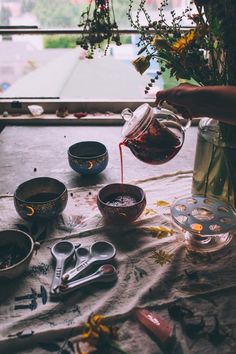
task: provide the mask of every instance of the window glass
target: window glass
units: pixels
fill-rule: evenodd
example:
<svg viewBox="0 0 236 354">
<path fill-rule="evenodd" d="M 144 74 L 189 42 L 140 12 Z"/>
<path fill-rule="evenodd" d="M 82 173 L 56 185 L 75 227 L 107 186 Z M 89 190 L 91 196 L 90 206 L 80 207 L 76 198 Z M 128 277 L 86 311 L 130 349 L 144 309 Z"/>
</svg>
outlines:
<svg viewBox="0 0 236 354">
<path fill-rule="evenodd" d="M 137 57 L 138 49 L 137 45 L 138 39 L 138 34 L 121 35 L 122 46 L 117 46 L 112 43 L 109 47 L 106 57 L 103 50 L 95 52 L 94 59 L 87 59 L 85 51 L 75 44 L 79 35 L 71 34 L 40 34 L 34 35 L 23 34 L 19 35 L 1 35 L 0 40 L 0 97 L 51 98 L 71 99 L 114 100 L 138 99 L 153 98 L 157 90 L 175 85 L 178 81 L 169 77 L 170 73 L 166 72 L 153 83 L 146 95 L 145 88 L 155 76 L 160 67 L 154 60 L 142 76 L 137 72 L 131 62 Z M 90 0 L 0 0 L 0 26 L 36 26 L 49 29 L 54 28 L 63 29 L 77 27 L 81 13 L 88 5 Z M 127 15 L 128 5 L 128 0 L 112 0 L 119 28 L 126 28 L 130 27 Z M 170 11 L 174 9 L 179 14 L 188 6 L 189 0 L 170 0 L 165 9 L 167 18 L 171 18 Z M 150 16 L 154 20 L 157 15 L 157 10 L 162 0 L 147 0 L 145 5 Z M 132 15 L 135 19 L 136 13 L 140 1 L 133 0 Z M 140 21 L 146 22 L 141 14 Z"/>
<path fill-rule="evenodd" d="M 148 95 L 144 95 L 145 87 L 155 75 L 159 67 L 157 63 L 153 62 L 145 73 L 141 76 L 132 65 L 132 60 L 136 58 L 138 50 L 136 43 L 138 39 L 137 35 L 133 34 L 128 36 L 122 36 L 122 45 L 118 46 L 111 44 L 105 57 L 103 51 L 97 51 L 92 59 L 87 59 L 85 51 L 76 45 L 76 35 L 14 35 L 0 41 L 0 97 L 50 98 L 57 97 L 63 99 L 93 99 L 108 100 L 141 99 L 154 97 L 156 91 L 171 84 L 173 80 L 168 78 L 168 74 L 158 79 L 151 88 Z"/>
<path fill-rule="evenodd" d="M 0 0 L 0 26 L 37 26 L 40 28 L 70 28 L 77 27 L 80 22 L 80 17 L 82 13 L 88 6 L 91 0 Z M 109 0 L 111 11 L 113 6 L 115 13 L 116 20 L 119 26 L 128 28 L 130 26 L 127 15 L 129 0 Z M 177 13 L 181 13 L 186 7 L 189 4 L 190 0 L 169 0 L 168 5 L 164 8 L 168 18 L 170 15 L 170 11 L 174 9 Z M 163 0 L 146 0 L 145 6 L 151 18 L 157 18 L 157 10 Z M 138 5 L 140 4 L 141 0 L 132 0 L 132 10 L 135 14 Z"/>
</svg>

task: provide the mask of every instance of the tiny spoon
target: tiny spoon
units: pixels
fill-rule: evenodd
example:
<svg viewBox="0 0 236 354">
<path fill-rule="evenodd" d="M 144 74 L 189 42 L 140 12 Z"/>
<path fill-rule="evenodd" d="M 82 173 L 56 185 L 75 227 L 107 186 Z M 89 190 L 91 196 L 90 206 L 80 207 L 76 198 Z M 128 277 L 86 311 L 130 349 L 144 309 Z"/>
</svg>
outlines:
<svg viewBox="0 0 236 354">
<path fill-rule="evenodd" d="M 59 241 L 52 247 L 51 252 L 52 256 L 54 257 L 56 261 L 56 265 L 54 273 L 53 281 L 52 282 L 50 291 L 51 295 L 55 295 L 56 294 L 60 284 L 61 284 L 62 277 L 64 269 L 65 263 L 73 256 L 75 249 L 74 245 L 69 241 Z"/>
<path fill-rule="evenodd" d="M 77 277 L 81 275 L 82 273 L 95 264 L 104 263 L 104 261 L 110 260 L 115 257 L 116 251 L 115 247 L 110 243 L 105 241 L 98 241 L 94 243 L 93 243 L 90 248 L 89 253 L 87 260 L 85 260 L 77 266 L 76 266 L 64 274 L 62 278 L 64 282 L 68 282 Z"/>
<path fill-rule="evenodd" d="M 97 271 L 92 274 L 80 279 L 67 283 L 62 283 L 60 286 L 59 290 L 61 294 L 64 294 L 72 292 L 81 287 L 89 284 L 95 282 L 112 282 L 116 280 L 117 280 L 117 271 L 114 266 L 113 266 L 109 264 L 103 264 Z"/>
<path fill-rule="evenodd" d="M 76 262 L 75 267 L 77 267 L 82 263 L 85 261 L 87 261 L 89 257 L 90 253 L 89 248 L 84 247 L 80 247 L 75 250 L 75 252 Z"/>
</svg>

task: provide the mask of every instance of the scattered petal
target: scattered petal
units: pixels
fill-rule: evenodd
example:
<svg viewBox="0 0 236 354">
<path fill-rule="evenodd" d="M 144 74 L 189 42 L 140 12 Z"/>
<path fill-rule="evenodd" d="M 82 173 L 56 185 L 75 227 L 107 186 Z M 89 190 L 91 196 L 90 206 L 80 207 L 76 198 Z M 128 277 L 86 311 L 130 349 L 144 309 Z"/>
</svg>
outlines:
<svg viewBox="0 0 236 354">
<path fill-rule="evenodd" d="M 157 200 L 155 203 L 156 206 L 161 207 L 165 207 L 170 206 L 170 203 L 162 200 Z"/>
<path fill-rule="evenodd" d="M 152 235 L 152 237 L 163 238 L 172 235 L 175 231 L 166 227 L 162 226 L 151 226 L 149 227 L 144 227 L 143 229 L 150 232 Z"/>
<path fill-rule="evenodd" d="M 144 213 L 144 215 L 155 215 L 156 213 L 157 212 L 153 209 L 149 208 L 145 208 Z"/>
</svg>

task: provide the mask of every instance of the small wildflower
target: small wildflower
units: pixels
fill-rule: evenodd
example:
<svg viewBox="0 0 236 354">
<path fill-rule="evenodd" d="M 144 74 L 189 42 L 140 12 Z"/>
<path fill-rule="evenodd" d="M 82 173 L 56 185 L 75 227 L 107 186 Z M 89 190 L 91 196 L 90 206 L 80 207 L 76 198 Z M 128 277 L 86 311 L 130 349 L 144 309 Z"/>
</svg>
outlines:
<svg viewBox="0 0 236 354">
<path fill-rule="evenodd" d="M 153 39 L 151 43 L 151 45 L 157 49 L 170 49 L 170 45 L 166 39 L 159 35 L 156 35 Z"/>
<path fill-rule="evenodd" d="M 141 74 L 142 74 L 148 69 L 150 65 L 150 61 L 147 57 L 143 56 L 141 56 L 132 61 L 132 63 L 137 71 Z"/>
</svg>

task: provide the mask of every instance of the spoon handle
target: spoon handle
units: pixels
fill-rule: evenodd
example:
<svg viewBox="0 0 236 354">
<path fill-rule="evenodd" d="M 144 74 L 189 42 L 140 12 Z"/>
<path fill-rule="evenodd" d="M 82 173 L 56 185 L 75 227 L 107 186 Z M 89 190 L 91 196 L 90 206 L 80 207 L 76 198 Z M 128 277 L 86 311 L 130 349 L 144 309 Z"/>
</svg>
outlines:
<svg viewBox="0 0 236 354">
<path fill-rule="evenodd" d="M 50 290 L 51 295 L 55 295 L 56 294 L 59 287 L 60 286 L 63 273 L 64 267 L 64 263 L 65 263 L 63 259 L 58 259 L 56 262 L 56 267 L 54 273 L 53 279 Z"/>
<path fill-rule="evenodd" d="M 62 285 L 60 287 L 60 293 L 69 293 L 83 286 L 87 285 L 96 281 L 103 276 L 101 275 L 103 275 L 100 270 L 99 270 L 94 273 L 83 278 L 69 283 L 62 283 Z"/>
<path fill-rule="evenodd" d="M 77 266 L 73 268 L 64 274 L 62 278 L 64 282 L 66 282 L 70 281 L 76 277 L 82 274 L 93 262 L 92 262 L 88 260 L 87 261 L 85 260 Z"/>
</svg>

